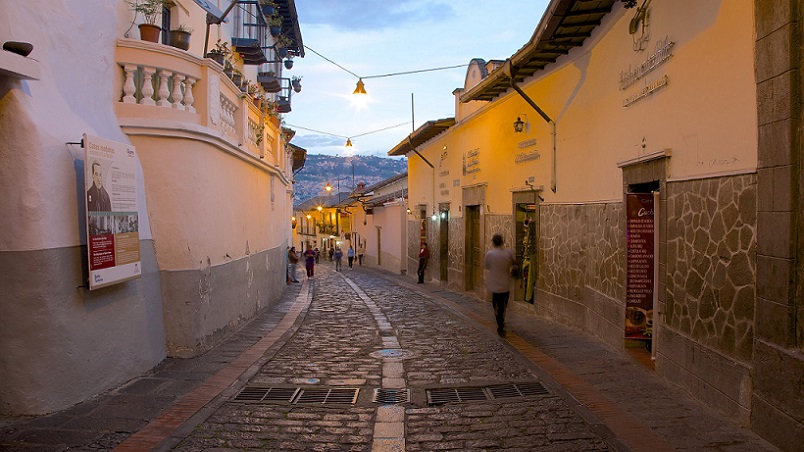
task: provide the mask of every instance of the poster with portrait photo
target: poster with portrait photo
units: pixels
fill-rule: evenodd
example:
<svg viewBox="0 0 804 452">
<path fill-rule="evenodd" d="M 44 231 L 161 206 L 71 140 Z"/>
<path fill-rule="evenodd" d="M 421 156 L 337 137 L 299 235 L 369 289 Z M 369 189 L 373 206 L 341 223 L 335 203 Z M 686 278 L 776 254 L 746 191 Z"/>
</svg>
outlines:
<svg viewBox="0 0 804 452">
<path fill-rule="evenodd" d="M 135 149 L 132 145 L 84 134 L 85 166 L 85 195 L 88 261 L 89 267 L 89 288 L 92 290 L 141 277 L 138 224 L 137 161 Z"/>
</svg>

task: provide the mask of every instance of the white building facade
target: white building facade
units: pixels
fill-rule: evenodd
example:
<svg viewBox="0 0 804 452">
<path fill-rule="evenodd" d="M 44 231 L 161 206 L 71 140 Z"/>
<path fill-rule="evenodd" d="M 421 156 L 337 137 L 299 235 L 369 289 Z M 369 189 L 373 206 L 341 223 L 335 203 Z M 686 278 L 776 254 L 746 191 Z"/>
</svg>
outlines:
<svg viewBox="0 0 804 452">
<path fill-rule="evenodd" d="M 0 7 L 0 40 L 33 43 L 33 50 L 28 57 L 3 51 L 0 57 L 0 123 L 4 223 L 0 231 L 0 266 L 3 270 L 0 304 L 4 327 L 0 328 L 0 411 L 11 414 L 43 414 L 66 408 L 147 371 L 168 356 L 187 357 L 204 352 L 280 297 L 285 266 L 285 250 L 291 239 L 293 153 L 288 151 L 276 109 L 289 110 L 290 88 L 279 90 L 255 82 L 268 72 L 281 79 L 282 60 L 271 54 L 262 59 L 237 38 L 256 38 L 259 53 L 272 39 L 266 30 L 245 30 L 242 24 L 259 12 L 256 4 L 233 7 L 227 24 L 210 26 L 210 42 L 204 43 L 206 13 L 192 0 L 171 0 L 159 14 L 165 28 L 193 27 L 189 50 L 141 40 L 136 27 L 142 20 L 126 1 L 58 1 L 44 2 L 4 2 Z M 83 133 L 135 146 L 137 161 L 136 181 L 141 277 L 92 291 L 87 284 L 87 248 L 84 185 L 87 164 L 81 144 Z M 262 107 L 225 69 L 234 68 L 251 80 L 271 108 Z M 236 49 L 222 66 L 205 57 L 204 49 L 212 50 L 217 41 Z M 286 46 L 300 57 L 301 39 L 297 24 L 282 29 L 292 42 Z M 296 14 L 292 0 L 277 2 L 283 14 Z M 212 1 L 222 12 L 230 2 Z"/>
</svg>

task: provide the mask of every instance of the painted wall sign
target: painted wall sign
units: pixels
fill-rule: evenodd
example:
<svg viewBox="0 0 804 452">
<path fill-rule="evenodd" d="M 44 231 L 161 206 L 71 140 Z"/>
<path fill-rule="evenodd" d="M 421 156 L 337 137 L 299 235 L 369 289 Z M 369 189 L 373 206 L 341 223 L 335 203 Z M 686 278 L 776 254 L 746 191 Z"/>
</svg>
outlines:
<svg viewBox="0 0 804 452">
<path fill-rule="evenodd" d="M 479 172 L 480 170 L 479 153 L 480 155 L 479 149 L 474 149 L 464 153 L 463 160 L 463 175 L 467 175 Z"/>
<path fill-rule="evenodd" d="M 130 144 L 117 142 L 84 134 L 87 243 L 89 270 L 89 288 L 92 290 L 140 277 L 141 271 L 139 239 L 137 178 L 137 161 L 134 147 Z"/>
<path fill-rule="evenodd" d="M 628 97 L 623 100 L 623 107 L 629 106 L 653 94 L 663 88 L 667 86 L 669 80 L 667 74 L 648 84 L 638 92 Z"/>
<path fill-rule="evenodd" d="M 540 153 L 536 150 L 529 152 L 525 152 L 517 154 L 515 158 L 515 164 L 523 163 L 528 161 L 535 160 L 540 158 Z"/>
<path fill-rule="evenodd" d="M 624 90 L 635 83 L 660 66 L 672 56 L 672 49 L 675 43 L 669 40 L 668 36 L 662 41 L 657 41 L 655 52 L 650 55 L 640 64 L 634 68 L 630 67 L 626 70 L 621 72 L 619 78 L 620 90 Z"/>
<path fill-rule="evenodd" d="M 627 220 L 626 230 L 627 262 L 626 306 L 625 321 L 625 338 L 636 339 L 651 339 L 652 332 L 654 275 L 654 194 L 626 194 Z"/>
<path fill-rule="evenodd" d="M 518 147 L 519 149 L 523 149 L 528 147 L 535 146 L 537 143 L 537 139 L 533 138 L 534 139 L 523 140 L 518 143 Z"/>
</svg>

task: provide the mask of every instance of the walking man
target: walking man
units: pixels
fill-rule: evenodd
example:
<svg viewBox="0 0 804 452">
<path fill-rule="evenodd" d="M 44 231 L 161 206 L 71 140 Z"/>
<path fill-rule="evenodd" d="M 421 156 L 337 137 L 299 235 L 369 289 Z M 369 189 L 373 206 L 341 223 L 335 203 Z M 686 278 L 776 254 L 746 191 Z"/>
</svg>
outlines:
<svg viewBox="0 0 804 452">
<path fill-rule="evenodd" d="M 343 253 L 341 249 L 340 248 L 336 248 L 334 252 L 335 268 L 336 271 L 341 271 L 342 267 L 342 261 Z"/>
<path fill-rule="evenodd" d="M 361 267 L 363 264 L 363 258 L 365 251 L 365 246 L 364 242 L 360 241 L 358 245 L 357 252 L 358 259 L 358 263 Z"/>
<path fill-rule="evenodd" d="M 427 243 L 422 242 L 422 247 L 419 254 L 419 264 L 417 272 L 418 276 L 418 283 L 423 285 L 425 276 L 425 272 L 430 255 Z"/>
<path fill-rule="evenodd" d="M 349 249 L 347 251 L 348 266 L 351 270 L 353 267 L 353 263 L 355 255 L 355 251 L 353 247 L 350 245 Z"/>
<path fill-rule="evenodd" d="M 510 295 L 511 277 L 511 270 L 516 264 L 515 258 L 511 250 L 503 248 L 503 237 L 499 234 L 494 234 L 492 238 L 492 249 L 485 254 L 484 261 L 484 267 L 486 271 L 485 280 L 487 290 L 492 293 L 492 305 L 494 310 L 498 334 L 504 335 L 505 313 Z"/>
<path fill-rule="evenodd" d="M 299 282 L 296 278 L 297 269 L 297 265 L 299 261 L 299 258 L 297 254 L 294 245 L 289 250 L 287 256 L 290 268 L 289 275 L 290 282 L 298 283 Z"/>
</svg>

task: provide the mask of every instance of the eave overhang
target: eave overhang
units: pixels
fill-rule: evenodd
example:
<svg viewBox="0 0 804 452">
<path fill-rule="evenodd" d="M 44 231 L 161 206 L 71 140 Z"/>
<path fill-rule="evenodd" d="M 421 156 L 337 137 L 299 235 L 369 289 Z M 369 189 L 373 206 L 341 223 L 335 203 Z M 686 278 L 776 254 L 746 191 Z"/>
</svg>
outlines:
<svg viewBox="0 0 804 452">
<path fill-rule="evenodd" d="M 610 11 L 616 0 L 552 0 L 529 42 L 507 60 L 503 66 L 495 70 L 461 96 L 460 102 L 479 101 L 490 101 L 507 92 L 511 87 L 512 79 L 517 85 L 555 61 L 560 57 L 569 53 L 571 49 L 582 46 L 584 42 L 600 24 L 602 20 Z"/>
<path fill-rule="evenodd" d="M 456 123 L 454 118 L 446 118 L 442 119 L 427 121 L 418 128 L 405 139 L 388 152 L 388 156 L 403 156 L 412 151 L 419 146 L 445 131 Z"/>
</svg>

